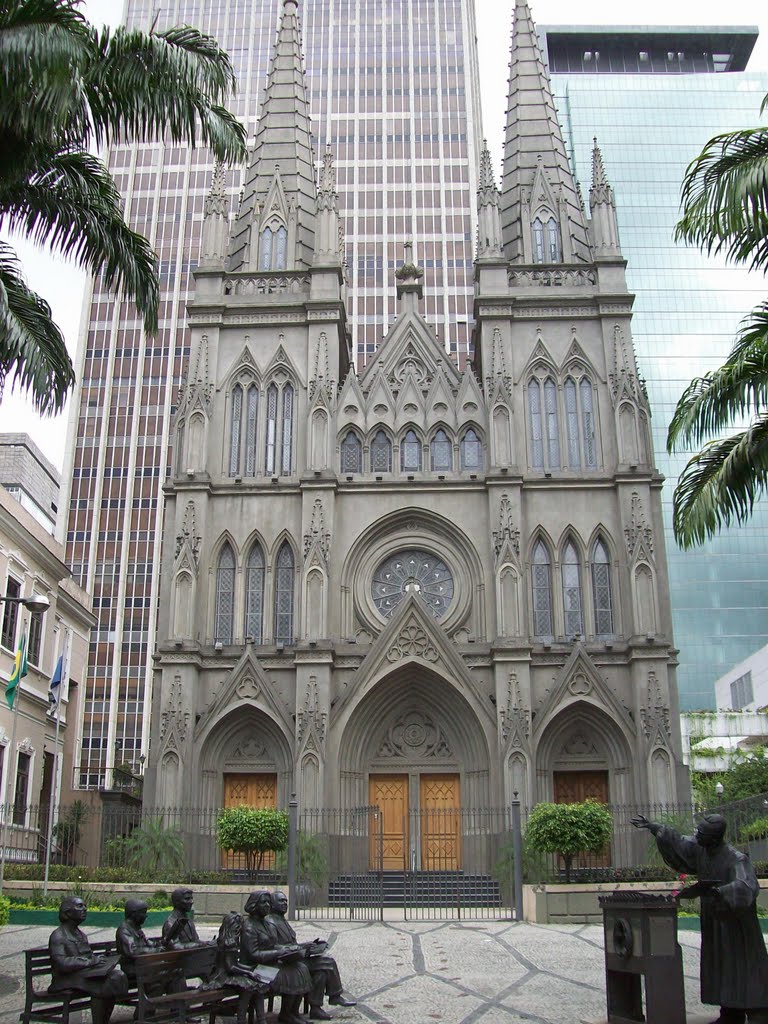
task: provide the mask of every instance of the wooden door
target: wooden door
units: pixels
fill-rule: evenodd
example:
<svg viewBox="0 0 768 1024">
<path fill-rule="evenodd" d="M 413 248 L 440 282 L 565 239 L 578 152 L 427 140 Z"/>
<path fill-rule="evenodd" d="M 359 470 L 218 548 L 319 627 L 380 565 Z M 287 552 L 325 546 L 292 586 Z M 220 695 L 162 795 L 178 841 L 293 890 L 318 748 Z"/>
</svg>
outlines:
<svg viewBox="0 0 768 1024">
<path fill-rule="evenodd" d="M 609 792 L 608 771 L 557 771 L 553 773 L 554 797 L 555 803 L 579 803 L 591 799 L 604 804 L 609 804 Z M 581 868 L 609 866 L 611 862 L 610 843 L 600 853 L 579 855 L 573 859 L 573 868 Z"/>
<path fill-rule="evenodd" d="M 408 850 L 408 775 L 370 775 L 369 780 L 369 804 L 379 808 L 378 826 L 372 829 L 371 836 L 370 863 L 372 868 L 404 871 L 408 866 L 407 860 Z"/>
<path fill-rule="evenodd" d="M 273 773 L 230 773 L 224 775 L 224 808 L 243 806 L 260 809 L 266 808 L 273 809 L 277 807 L 277 775 Z M 246 868 L 244 854 L 222 851 L 222 868 L 227 869 Z M 275 854 L 266 854 L 262 862 L 262 870 L 270 870 L 274 868 Z"/>
<path fill-rule="evenodd" d="M 458 774 L 422 774 L 420 779 L 421 861 L 422 870 L 458 870 L 460 866 L 461 852 L 460 780 Z"/>
</svg>

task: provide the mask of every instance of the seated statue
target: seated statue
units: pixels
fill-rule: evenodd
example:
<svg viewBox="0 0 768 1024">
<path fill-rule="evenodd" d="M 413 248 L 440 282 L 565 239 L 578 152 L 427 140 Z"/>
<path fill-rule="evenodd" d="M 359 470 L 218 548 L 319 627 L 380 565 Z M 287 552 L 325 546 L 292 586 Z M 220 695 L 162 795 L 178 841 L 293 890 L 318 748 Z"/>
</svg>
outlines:
<svg viewBox="0 0 768 1024">
<path fill-rule="evenodd" d="M 356 1000 L 345 997 L 336 960 L 325 952 L 326 943 L 320 940 L 298 944 L 305 952 L 306 961 L 312 978 L 312 987 L 309 994 L 311 1020 L 328 1020 L 332 1017 L 322 1008 L 323 998 L 327 994 L 329 1004 L 347 1007 L 356 1005 Z M 295 944 L 297 940 L 294 929 L 285 917 L 288 907 L 288 900 L 285 892 L 277 891 L 271 894 L 271 910 L 270 919 L 274 925 L 279 941 L 286 944 Z"/>
<path fill-rule="evenodd" d="M 278 971 L 274 968 L 263 965 L 246 965 L 240 961 L 240 953 L 243 919 L 240 913 L 232 911 L 224 916 L 218 934 L 216 967 L 214 973 L 203 985 L 203 989 L 231 988 L 239 992 L 237 1008 L 237 1024 L 246 1024 L 251 1010 L 255 1011 L 257 1024 L 266 1024 L 263 995 L 269 991 Z"/>
<path fill-rule="evenodd" d="M 80 928 L 87 915 L 87 907 L 80 897 L 67 897 L 62 900 L 59 910 L 60 926 L 50 934 L 48 946 L 52 964 L 52 981 L 48 991 L 52 993 L 74 990 L 88 993 L 91 997 L 92 1024 L 108 1024 L 116 999 L 128 993 L 128 980 L 118 965 L 118 956 L 105 957 L 94 954 L 86 936 Z"/>
<path fill-rule="evenodd" d="M 172 911 L 164 923 L 162 929 L 162 944 L 169 949 L 181 949 L 203 944 L 189 915 L 193 908 L 193 891 L 185 886 L 174 889 L 171 895 Z"/>
<path fill-rule="evenodd" d="M 162 945 L 162 938 L 148 938 L 142 930 L 148 911 L 147 902 L 134 898 L 126 900 L 124 909 L 125 919 L 118 927 L 116 931 L 116 945 L 117 951 L 120 955 L 120 964 L 124 974 L 129 978 L 135 977 L 133 962 L 136 956 L 161 949 Z"/>
<path fill-rule="evenodd" d="M 309 992 L 312 986 L 311 976 L 305 961 L 304 952 L 296 943 L 284 944 L 279 941 L 274 924 L 268 919 L 272 909 L 270 893 L 266 891 L 255 891 L 249 897 L 245 906 L 246 918 L 242 927 L 240 950 L 240 962 L 250 966 L 263 965 L 279 967 L 279 971 L 271 986 L 273 992 L 282 996 L 279 1020 L 284 1024 L 306 1024 L 306 1019 L 299 1014 L 301 997 Z"/>
</svg>

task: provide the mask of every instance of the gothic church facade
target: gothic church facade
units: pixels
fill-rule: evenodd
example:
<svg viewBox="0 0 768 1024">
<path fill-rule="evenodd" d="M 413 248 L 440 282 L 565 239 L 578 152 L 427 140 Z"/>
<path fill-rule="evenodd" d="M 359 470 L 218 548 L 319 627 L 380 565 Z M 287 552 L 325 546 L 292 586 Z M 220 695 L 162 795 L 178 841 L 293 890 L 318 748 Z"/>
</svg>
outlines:
<svg viewBox="0 0 768 1024">
<path fill-rule="evenodd" d="M 654 467 L 648 407 L 630 339 L 631 295 L 627 293 L 612 192 L 596 146 L 587 217 L 568 162 L 531 16 L 525 0 L 516 2 L 502 183 L 497 189 L 488 152 L 483 153 L 478 202 L 474 360 L 461 372 L 419 312 L 421 273 L 408 243 L 397 276 L 399 312 L 371 362 L 358 375 L 352 366 L 346 319 L 343 250 L 331 152 L 323 155 L 318 180 L 312 148 L 296 1 L 286 0 L 240 209 L 230 218 L 222 174 L 216 175 L 207 204 L 195 296 L 188 309 L 192 358 L 177 413 L 175 470 L 165 489 L 165 533 L 146 801 L 157 806 L 214 808 L 242 800 L 285 806 L 294 792 L 301 807 L 353 807 L 393 801 L 404 809 L 503 807 L 518 793 L 523 803 L 594 796 L 625 804 L 674 801 L 685 796 L 658 471 Z"/>
</svg>

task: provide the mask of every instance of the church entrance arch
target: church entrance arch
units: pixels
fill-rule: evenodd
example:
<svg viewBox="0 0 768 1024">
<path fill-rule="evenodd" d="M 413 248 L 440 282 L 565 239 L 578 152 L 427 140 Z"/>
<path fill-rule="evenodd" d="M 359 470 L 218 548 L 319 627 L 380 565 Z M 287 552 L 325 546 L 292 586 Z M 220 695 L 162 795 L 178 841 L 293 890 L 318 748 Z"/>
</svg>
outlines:
<svg viewBox="0 0 768 1024">
<path fill-rule="evenodd" d="M 489 745 L 478 716 L 470 701 L 438 673 L 418 664 L 411 664 L 395 670 L 379 681 L 350 714 L 339 744 L 339 766 L 344 805 L 352 807 L 366 803 L 379 808 L 379 829 L 371 840 L 371 864 L 381 858 L 385 870 L 455 870 L 462 866 L 462 821 L 468 811 L 490 806 L 490 774 Z"/>
</svg>

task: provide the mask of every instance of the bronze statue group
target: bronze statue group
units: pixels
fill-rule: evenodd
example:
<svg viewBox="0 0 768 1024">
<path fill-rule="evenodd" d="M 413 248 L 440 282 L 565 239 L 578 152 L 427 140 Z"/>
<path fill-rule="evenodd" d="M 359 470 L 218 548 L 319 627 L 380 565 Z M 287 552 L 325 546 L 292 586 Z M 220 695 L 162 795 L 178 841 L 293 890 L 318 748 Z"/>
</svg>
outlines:
<svg viewBox="0 0 768 1024">
<path fill-rule="evenodd" d="M 231 912 L 224 916 L 216 942 L 218 947 L 215 974 L 202 982 L 204 988 L 226 988 L 238 993 L 237 1024 L 245 1023 L 251 1010 L 264 1004 L 255 998 L 269 992 L 281 996 L 279 1019 L 284 1024 L 306 1024 L 307 1018 L 301 1015 L 301 1001 L 308 998 L 310 1020 L 328 1020 L 332 1017 L 322 1006 L 326 996 L 330 1005 L 345 1007 L 357 1005 L 344 994 L 336 961 L 326 951 L 326 943 L 319 939 L 300 943 L 285 916 L 289 905 L 284 892 L 253 891 L 245 904 L 244 913 Z M 133 967 L 136 956 L 157 951 L 191 948 L 203 945 L 192 920 L 193 890 L 182 887 L 172 892 L 172 911 L 163 925 L 161 937 L 148 938 L 142 928 L 149 910 L 146 901 L 129 898 L 125 904 L 125 918 L 116 931 L 116 955 L 96 956 L 80 926 L 86 918 L 87 907 L 80 897 L 65 897 L 59 909 L 60 926 L 50 935 L 49 942 L 53 976 L 51 993 L 72 989 L 90 993 L 93 1024 L 107 1024 L 117 999 L 127 994 L 135 973 Z M 186 988 L 184 979 L 174 979 L 164 988 L 167 994 Z M 265 1024 L 264 1018 L 257 1018 L 257 1024 Z"/>
</svg>

